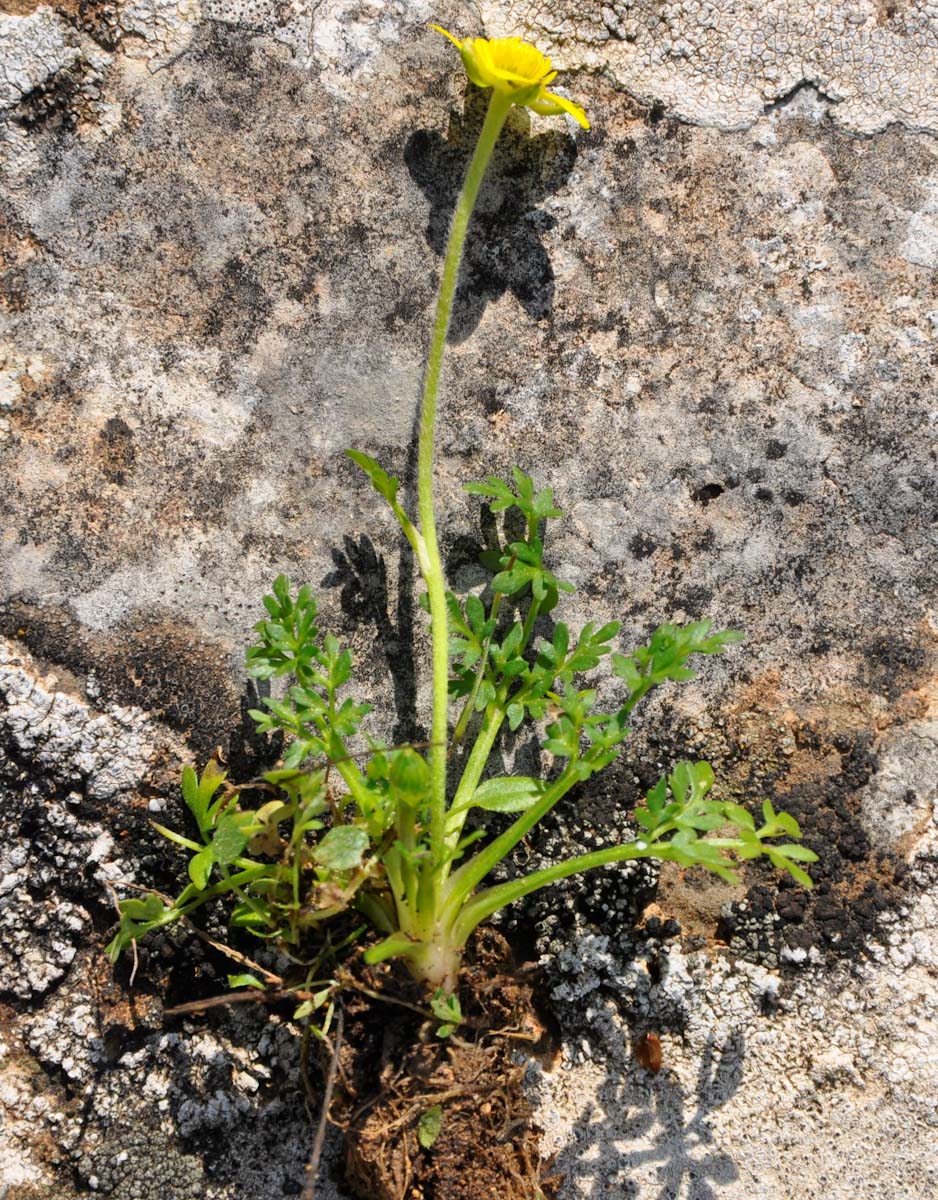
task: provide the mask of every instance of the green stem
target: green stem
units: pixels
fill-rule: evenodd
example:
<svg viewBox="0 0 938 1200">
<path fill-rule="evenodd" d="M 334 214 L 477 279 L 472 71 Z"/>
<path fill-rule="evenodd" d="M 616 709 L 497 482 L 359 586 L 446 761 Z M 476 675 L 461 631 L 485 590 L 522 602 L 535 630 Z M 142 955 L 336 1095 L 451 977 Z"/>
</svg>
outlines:
<svg viewBox="0 0 938 1200">
<path fill-rule="evenodd" d="M 539 800 L 516 819 L 508 829 L 457 870 L 450 878 L 447 885 L 444 918 L 444 923 L 454 922 L 470 893 L 482 880 L 578 781 L 577 775 L 568 767 L 545 791 Z"/>
<path fill-rule="evenodd" d="M 444 858 L 445 838 L 447 749 L 448 735 L 448 637 L 445 583 L 437 538 L 433 492 L 433 465 L 434 431 L 441 367 L 468 225 L 489 160 L 511 105 L 509 98 L 493 90 L 485 121 L 456 206 L 444 261 L 422 399 L 418 443 L 418 513 L 426 560 L 425 580 L 427 585 L 431 620 L 433 708 L 430 757 L 432 870 L 436 873 Z"/>
<path fill-rule="evenodd" d="M 397 826 L 399 838 L 405 852 L 401 857 L 401 879 L 408 908 L 411 912 L 415 912 L 418 898 L 417 891 L 418 882 L 417 873 L 407 855 L 413 855 L 417 847 L 416 828 L 416 813 L 408 804 L 399 803 L 397 807 Z"/>
<path fill-rule="evenodd" d="M 450 848 L 454 848 L 457 844 L 469 810 L 469 801 L 479 784 L 505 716 L 503 708 L 493 704 L 488 706 L 482 724 L 465 765 L 461 779 L 454 796 L 447 818 L 447 840 Z M 444 880 L 450 865 L 449 861 L 444 870 Z"/>
<path fill-rule="evenodd" d="M 485 675 L 491 646 L 504 593 L 495 593 L 492 602 L 488 618 L 495 623 L 491 631 L 485 639 L 478 664 L 472 689 L 465 702 L 450 742 L 450 754 L 462 740 L 475 709 L 475 703 Z M 511 570 L 516 562 L 516 555 L 512 555 L 507 570 Z"/>
<path fill-rule="evenodd" d="M 486 889 L 475 896 L 463 908 L 453 928 L 453 941 L 462 945 L 480 922 L 507 905 L 535 891 L 574 874 L 612 863 L 650 857 L 661 860 L 673 857 L 667 846 L 659 844 L 640 846 L 636 843 L 628 843 L 577 856 L 564 862 L 532 873 L 524 877 Z"/>
<path fill-rule="evenodd" d="M 523 626 L 521 647 L 519 653 L 522 653 L 527 647 L 530 640 L 534 625 L 540 612 L 540 601 L 532 598 L 531 604 L 525 618 Z"/>
</svg>

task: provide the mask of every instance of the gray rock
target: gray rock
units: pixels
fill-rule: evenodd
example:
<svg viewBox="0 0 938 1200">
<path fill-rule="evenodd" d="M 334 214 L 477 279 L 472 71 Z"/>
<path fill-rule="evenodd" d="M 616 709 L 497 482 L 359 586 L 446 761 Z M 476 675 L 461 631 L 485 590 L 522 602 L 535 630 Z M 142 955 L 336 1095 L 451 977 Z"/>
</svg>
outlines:
<svg viewBox="0 0 938 1200">
<path fill-rule="evenodd" d="M 482 194 L 447 364 L 437 474 L 443 548 L 458 587 L 477 586 L 478 506 L 461 484 L 516 462 L 553 488 L 569 517 L 550 535 L 550 557 L 579 588 L 564 614 L 573 623 L 621 617 L 624 646 L 641 642 L 660 620 L 706 617 L 746 630 L 747 643 L 638 715 L 627 764 L 558 810 L 526 849 L 529 867 L 630 834 L 634 802 L 679 756 L 711 757 L 727 794 L 750 805 L 765 795 L 795 812 L 821 856 L 812 898 L 753 869 L 735 894 L 668 870 L 607 870 L 567 883 L 502 919 L 540 958 L 567 1041 L 557 1069 L 529 1073 L 571 1200 L 608 1184 L 638 1198 L 687 1189 L 728 1199 L 926 1195 L 933 1191 L 935 916 L 933 894 L 934 601 L 935 77 L 938 11 L 927 3 L 513 4 L 479 6 L 489 34 L 527 26 L 569 71 L 557 81 L 589 109 L 593 131 L 515 113 Z M 134 990 L 102 958 L 114 881 L 171 888 L 180 864 L 147 823 L 179 820 L 178 767 L 221 744 L 247 773 L 269 752 L 241 729 L 242 655 L 264 589 L 281 569 L 321 590 L 325 619 L 353 648 L 381 736 L 414 737 L 426 713 L 427 672 L 412 575 L 391 521 L 341 451 L 356 443 L 412 484 L 410 443 L 442 240 L 481 109 L 431 18 L 464 35 L 483 31 L 479 12 L 455 3 L 130 2 L 54 9 L 18 0 L 0 19 L 0 504 L 0 798 L 7 835 L 0 853 L 0 989 L 11 1006 L 0 1030 L 0 1194 L 276 1200 L 297 1190 L 310 1146 L 289 1028 L 244 1012 L 164 1029 L 156 996 L 175 967 L 191 986 L 224 987 L 208 959 L 181 936 L 144 947 Z M 632 1037 L 659 1031 L 666 1069 L 651 1079 L 631 1057 Z M 537 762 L 534 742 L 504 746 L 505 764 Z M 333 1144 L 323 1198 L 339 1176 Z"/>
</svg>

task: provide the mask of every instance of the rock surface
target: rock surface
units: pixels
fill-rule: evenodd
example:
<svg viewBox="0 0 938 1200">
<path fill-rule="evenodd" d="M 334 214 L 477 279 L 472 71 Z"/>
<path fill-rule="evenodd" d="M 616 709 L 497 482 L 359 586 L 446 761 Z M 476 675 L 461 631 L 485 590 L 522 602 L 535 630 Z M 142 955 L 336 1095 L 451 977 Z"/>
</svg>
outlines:
<svg viewBox="0 0 938 1200">
<path fill-rule="evenodd" d="M 936 944 L 935 440 L 938 232 L 938 5 L 900 0 L 585 4 L 365 2 L 2 0 L 0 10 L 0 512 L 0 806 L 9 832 L 0 854 L 0 1194 L 4 1199 L 271 1200 L 298 1193 L 309 1145 L 289 1029 L 248 1012 L 164 1026 L 161 1006 L 222 987 L 213 958 L 181 936 L 145 946 L 133 988 L 102 957 L 115 883 L 172 888 L 177 863 L 147 823 L 154 811 L 178 818 L 178 766 L 224 745 L 236 770 L 264 753 L 245 730 L 242 655 L 264 589 L 281 569 L 319 588 L 327 617 L 357 653 L 362 692 L 398 709 L 379 729 L 398 738 L 419 732 L 427 688 L 411 571 L 388 519 L 341 452 L 356 444 L 408 480 L 410 442 L 439 254 L 481 110 L 430 18 L 462 34 L 529 31 L 569 69 L 558 81 L 589 109 L 593 130 L 515 115 L 482 195 L 448 359 L 438 478 L 444 548 L 455 583 L 472 586 L 477 510 L 461 483 L 516 462 L 553 487 L 568 516 L 551 539 L 552 559 L 579 588 L 567 610 L 572 623 L 620 616 L 628 643 L 662 620 L 707 617 L 745 629 L 747 644 L 650 706 L 637 726 L 626 767 L 557 813 L 528 849 L 535 863 L 627 833 L 634 799 L 678 756 L 707 756 L 741 801 L 768 795 L 796 813 L 821 860 L 811 896 L 754 870 L 738 890 L 676 873 L 603 872 L 565 885 L 508 919 L 529 928 L 566 1041 L 558 1064 L 530 1069 L 548 1145 L 567 1176 L 563 1197 L 922 1197 L 936 1188 Z M 643 1031 L 662 1036 L 665 1069 L 649 1077 L 628 1049 Z M 333 1165 L 322 1197 L 342 1194 Z"/>
</svg>

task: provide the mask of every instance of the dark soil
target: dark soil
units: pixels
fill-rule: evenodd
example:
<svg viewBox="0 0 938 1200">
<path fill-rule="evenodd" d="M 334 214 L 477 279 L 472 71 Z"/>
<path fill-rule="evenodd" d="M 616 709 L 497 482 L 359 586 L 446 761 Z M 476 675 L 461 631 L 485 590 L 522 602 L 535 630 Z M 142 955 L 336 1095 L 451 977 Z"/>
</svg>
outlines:
<svg viewBox="0 0 938 1200">
<path fill-rule="evenodd" d="M 347 1144 L 347 1183 L 362 1200 L 551 1200 L 559 1180 L 544 1177 L 539 1151 L 539 1133 L 531 1124 L 532 1109 L 520 1088 L 524 1067 L 515 1061 L 517 1050 L 531 1051 L 545 1035 L 533 1012 L 531 984 L 512 971 L 505 942 L 490 930 L 478 940 L 462 978 L 461 998 L 465 1023 L 446 1040 L 435 1037 L 436 1025 L 408 1009 L 358 994 L 347 1002 L 333 1119 L 345 1128 Z M 363 985 L 421 1007 L 427 998 L 399 973 L 381 967 L 362 979 Z M 422 1148 L 417 1134 L 421 1116 L 437 1104 L 442 1108 L 442 1128 L 431 1148 Z"/>
</svg>

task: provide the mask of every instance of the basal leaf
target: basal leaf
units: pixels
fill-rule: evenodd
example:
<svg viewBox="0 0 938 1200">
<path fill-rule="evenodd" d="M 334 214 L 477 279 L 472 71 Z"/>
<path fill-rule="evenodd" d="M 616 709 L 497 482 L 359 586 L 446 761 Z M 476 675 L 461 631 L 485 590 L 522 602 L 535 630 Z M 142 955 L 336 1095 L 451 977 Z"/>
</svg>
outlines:
<svg viewBox="0 0 938 1200">
<path fill-rule="evenodd" d="M 443 1120 L 442 1107 L 438 1104 L 426 1110 L 418 1120 L 418 1139 L 423 1149 L 430 1149 L 438 1138 L 442 1128 Z"/>
<path fill-rule="evenodd" d="M 264 983 L 251 973 L 243 973 L 241 974 L 228 974 L 227 979 L 229 987 L 234 988 L 248 987 L 262 990 L 266 989 Z"/>
<path fill-rule="evenodd" d="M 189 860 L 188 869 L 189 878 L 195 886 L 202 892 L 206 887 L 215 861 L 212 846 L 207 846 Z"/>
<path fill-rule="evenodd" d="M 223 865 L 230 864 L 242 854 L 249 838 L 245 828 L 244 814 L 226 813 L 219 818 L 211 844 L 211 851 L 216 862 Z"/>
<path fill-rule="evenodd" d="M 370 839 L 367 831 L 359 826 L 345 825 L 333 828 L 324 836 L 313 851 L 312 857 L 317 864 L 330 870 L 339 871 L 352 870 L 360 866 L 370 845 Z"/>
</svg>

